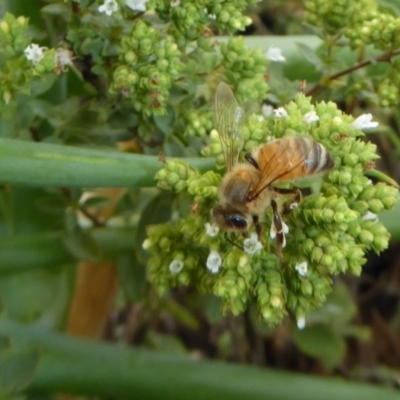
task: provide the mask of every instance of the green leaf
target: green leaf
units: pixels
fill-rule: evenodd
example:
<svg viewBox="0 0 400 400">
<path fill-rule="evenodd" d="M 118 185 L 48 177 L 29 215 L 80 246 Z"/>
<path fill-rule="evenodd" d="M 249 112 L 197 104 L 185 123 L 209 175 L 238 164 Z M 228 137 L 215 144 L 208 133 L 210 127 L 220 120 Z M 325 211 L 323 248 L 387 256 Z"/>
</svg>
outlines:
<svg viewBox="0 0 400 400">
<path fill-rule="evenodd" d="M 37 143 L 0 138 L 0 183 L 35 186 L 78 187 L 132 187 L 155 186 L 154 176 L 162 166 L 155 156 L 140 155 L 124 153 L 110 150 L 98 150 L 43 143 Z M 204 172 L 215 167 L 215 159 L 193 158 L 186 158 L 185 161 Z"/>
<path fill-rule="evenodd" d="M 333 290 L 327 297 L 327 299 L 323 306 L 310 312 L 307 316 L 307 320 L 313 323 L 326 323 L 330 325 L 335 329 L 343 329 L 344 326 L 349 326 L 351 319 L 355 316 L 357 309 L 346 285 L 340 283 L 335 286 Z"/>
<path fill-rule="evenodd" d="M 384 213 L 379 214 L 379 219 L 384 225 L 387 228 L 391 235 L 394 240 L 400 240 L 400 223 L 399 225 L 400 217 L 400 202 L 398 201 L 392 210 L 383 212 Z"/>
<path fill-rule="evenodd" d="M 32 381 L 39 359 L 39 353 L 35 350 L 26 350 L 24 351 L 8 351 L 5 353 L 1 353 L 0 358 L 0 394 L 13 394 L 18 392 L 25 388 Z"/>
<path fill-rule="evenodd" d="M 315 67 L 317 71 L 321 71 L 323 68 L 323 63 L 321 59 L 319 58 L 315 52 L 315 50 L 310 47 L 305 43 L 299 42 L 297 42 L 296 45 L 297 46 L 299 50 L 306 59 L 308 61 Z"/>
<path fill-rule="evenodd" d="M 68 233 L 65 238 L 64 241 L 65 246 L 76 259 L 94 262 L 98 262 L 103 260 L 103 254 L 101 249 L 97 242 L 94 240 L 88 232 L 80 230 L 75 230 L 75 231 Z"/>
<path fill-rule="evenodd" d="M 175 114 L 174 116 L 174 111 L 171 107 L 167 107 L 167 111 L 166 115 L 160 116 L 156 116 L 154 117 L 154 121 L 158 129 L 165 135 L 169 135 L 172 131 L 172 125 L 174 120 Z"/>
<path fill-rule="evenodd" d="M 297 329 L 294 333 L 294 338 L 296 343 L 303 352 L 310 356 L 318 359 L 328 368 L 332 368 L 338 365 L 344 356 L 345 352 L 345 341 L 337 334 L 333 330 L 329 325 L 323 324 L 317 324 L 309 326 L 302 330 Z"/>
<path fill-rule="evenodd" d="M 138 227 L 137 239 L 136 244 L 137 254 L 140 260 L 144 260 L 147 259 L 148 255 L 142 247 L 143 241 L 147 238 L 146 230 L 148 225 L 158 224 L 166 222 L 170 219 L 172 211 L 172 200 L 175 195 L 169 192 L 163 191 L 151 200 L 144 209 L 141 216 Z"/>
<path fill-rule="evenodd" d="M 11 344 L 9 337 L 2 335 L 0 335 L 0 353 L 10 348 Z"/>
<path fill-rule="evenodd" d="M 50 4 L 41 8 L 41 12 L 48 14 L 56 15 L 60 15 L 67 19 L 67 17 L 70 13 L 70 7 L 66 7 L 68 6 L 64 4 Z"/>
<path fill-rule="evenodd" d="M 146 272 L 145 265 L 139 263 L 134 253 L 130 253 L 122 254 L 118 259 L 117 265 L 118 271 L 118 276 L 123 290 L 126 296 L 130 301 L 134 302 L 138 302 L 143 299 L 145 288 L 147 283 L 146 278 Z"/>
<path fill-rule="evenodd" d="M 30 271 L 18 271 L 18 272 L 0 276 L 0 301 L 2 313 L 13 319 L 28 323 L 40 321 L 45 326 L 51 328 L 58 327 L 63 320 L 70 301 L 69 287 L 71 267 L 67 265 L 65 266 L 53 266 L 53 270 L 42 269 L 38 269 Z"/>
</svg>

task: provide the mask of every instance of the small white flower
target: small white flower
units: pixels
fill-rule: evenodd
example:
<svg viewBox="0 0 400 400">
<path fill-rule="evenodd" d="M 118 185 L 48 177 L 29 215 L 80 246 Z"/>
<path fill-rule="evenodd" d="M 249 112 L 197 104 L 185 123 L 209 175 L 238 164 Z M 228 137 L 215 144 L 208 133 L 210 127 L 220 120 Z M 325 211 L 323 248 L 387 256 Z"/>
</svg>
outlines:
<svg viewBox="0 0 400 400">
<path fill-rule="evenodd" d="M 126 6 L 130 8 L 134 11 L 146 12 L 146 6 L 145 4 L 150 0 L 125 0 L 125 2 Z"/>
<path fill-rule="evenodd" d="M 301 276 L 305 277 L 307 275 L 308 269 L 308 263 L 305 261 L 297 264 L 296 263 L 295 269 L 299 274 Z"/>
<path fill-rule="evenodd" d="M 213 224 L 211 224 L 207 222 L 205 225 L 206 233 L 209 237 L 214 237 L 218 234 L 219 230 L 219 227 L 217 225 Z"/>
<path fill-rule="evenodd" d="M 208 18 L 211 20 L 216 20 L 217 17 L 216 14 L 208 14 Z"/>
<path fill-rule="evenodd" d="M 171 6 L 171 7 L 175 8 L 179 6 L 181 4 L 180 1 L 181 0 L 171 0 L 170 4 Z"/>
<path fill-rule="evenodd" d="M 218 273 L 219 269 L 222 264 L 222 259 L 218 252 L 216 250 L 212 250 L 209 255 L 207 259 L 207 263 L 206 264 L 207 268 L 210 272 L 214 274 Z"/>
<path fill-rule="evenodd" d="M 358 117 L 353 123 L 352 126 L 357 129 L 362 130 L 362 129 L 375 128 L 380 124 L 377 122 L 372 121 L 373 117 L 372 114 L 368 113 L 369 114 L 363 114 Z"/>
<path fill-rule="evenodd" d="M 283 107 L 281 107 L 274 110 L 273 111 L 275 117 L 278 118 L 287 118 L 288 116 L 287 112 L 286 111 Z"/>
<path fill-rule="evenodd" d="M 257 118 L 258 122 L 261 122 L 265 120 L 264 116 L 262 115 L 258 115 Z"/>
<path fill-rule="evenodd" d="M 261 243 L 258 239 L 258 235 L 256 233 L 252 233 L 250 237 L 244 240 L 243 245 L 244 249 L 246 253 L 251 255 L 257 252 L 263 248 L 261 247 L 263 247 Z"/>
<path fill-rule="evenodd" d="M 286 223 L 282 221 L 282 228 L 283 240 L 282 247 L 285 247 L 286 245 L 286 240 L 285 235 L 289 232 L 289 228 Z M 277 233 L 275 228 L 274 221 L 272 221 L 270 232 L 270 235 L 271 239 L 275 239 Z"/>
<path fill-rule="evenodd" d="M 297 321 L 297 325 L 298 329 L 302 330 L 304 329 L 306 325 L 306 321 L 304 316 L 300 316 L 302 317 L 298 317 Z"/>
<path fill-rule="evenodd" d="M 107 14 L 109 16 L 111 16 L 114 12 L 118 11 L 118 5 L 116 1 L 117 0 L 105 0 L 103 4 L 98 7 L 98 10 L 99 12 Z"/>
<path fill-rule="evenodd" d="M 315 122 L 317 122 L 319 120 L 319 116 L 317 115 L 315 111 L 311 111 L 309 112 L 308 112 L 303 116 L 303 120 L 304 122 L 309 124 Z"/>
<path fill-rule="evenodd" d="M 282 54 L 282 50 L 277 47 L 271 46 L 268 50 L 266 54 L 266 58 L 271 61 L 278 62 L 285 62 L 286 60 L 286 59 Z"/>
<path fill-rule="evenodd" d="M 46 49 L 45 47 L 40 47 L 39 45 L 32 43 L 24 50 L 25 55 L 28 61 L 32 61 L 33 64 L 36 65 L 42 60 L 44 56 L 43 53 Z"/>
<path fill-rule="evenodd" d="M 377 214 L 373 213 L 369 211 L 362 217 L 362 220 L 366 221 L 370 220 L 374 221 L 378 221 L 378 217 Z"/>
<path fill-rule="evenodd" d="M 264 116 L 267 118 L 271 116 L 273 112 L 274 111 L 272 106 L 267 104 L 263 104 L 261 110 Z"/>
<path fill-rule="evenodd" d="M 179 274 L 182 270 L 184 266 L 184 263 L 180 260 L 173 260 L 169 265 L 169 269 L 171 273 L 171 274 L 175 275 Z"/>
<path fill-rule="evenodd" d="M 56 67 L 60 72 L 65 70 L 66 67 L 73 64 L 71 55 L 73 54 L 70 50 L 62 48 L 58 48 L 56 51 L 54 58 L 54 62 L 56 66 Z"/>
</svg>

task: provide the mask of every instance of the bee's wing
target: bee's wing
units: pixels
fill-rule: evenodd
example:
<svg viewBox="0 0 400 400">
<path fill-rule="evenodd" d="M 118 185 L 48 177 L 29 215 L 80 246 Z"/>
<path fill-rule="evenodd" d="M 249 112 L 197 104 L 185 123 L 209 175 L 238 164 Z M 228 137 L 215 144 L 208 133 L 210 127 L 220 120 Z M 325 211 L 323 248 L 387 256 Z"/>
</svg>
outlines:
<svg viewBox="0 0 400 400">
<path fill-rule="evenodd" d="M 215 113 L 216 125 L 219 135 L 226 167 L 228 171 L 237 163 L 239 154 L 243 146 L 243 141 L 241 137 L 241 128 L 243 113 L 243 109 L 238 104 L 232 91 L 227 84 L 220 82 L 217 88 L 215 98 Z"/>
<path fill-rule="evenodd" d="M 289 181 L 304 178 L 314 172 L 310 167 L 310 161 L 309 157 L 312 149 L 310 142 L 302 138 L 286 138 L 273 141 L 265 145 L 259 150 L 258 157 L 259 163 L 262 167 L 259 181 L 254 189 L 254 196 L 257 197 L 263 190 L 277 182 L 284 181 Z"/>
</svg>

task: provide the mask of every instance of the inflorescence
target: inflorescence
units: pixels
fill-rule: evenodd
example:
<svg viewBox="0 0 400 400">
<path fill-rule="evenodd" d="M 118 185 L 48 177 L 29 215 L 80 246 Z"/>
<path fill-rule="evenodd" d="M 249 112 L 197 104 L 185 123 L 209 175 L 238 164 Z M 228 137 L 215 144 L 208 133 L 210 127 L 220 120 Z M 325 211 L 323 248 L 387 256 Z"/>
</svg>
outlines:
<svg viewBox="0 0 400 400">
<path fill-rule="evenodd" d="M 278 324 L 290 310 L 300 319 L 311 309 L 322 304 L 331 289 L 332 276 L 346 272 L 359 275 L 368 250 L 379 252 L 388 247 L 389 233 L 379 221 L 377 214 L 393 207 L 397 199 L 398 190 L 382 182 L 374 184 L 365 174 L 373 165 L 377 157 L 375 145 L 362 140 L 362 129 L 375 128 L 377 124 L 368 113 L 356 119 L 343 113 L 331 102 L 312 105 L 310 99 L 299 93 L 296 99 L 280 110 L 265 118 L 255 115 L 250 116 L 244 129 L 245 151 L 273 139 L 296 135 L 307 135 L 326 147 L 334 157 L 336 166 L 322 178 L 319 190 L 306 197 L 285 217 L 286 231 L 286 243 L 281 260 L 276 254 L 273 231 L 268 228 L 271 224 L 271 209 L 266 209 L 262 241 L 252 230 L 247 238 L 234 237 L 239 246 L 233 245 L 221 231 L 210 222 L 210 210 L 218 199 L 218 187 L 223 174 L 212 171 L 203 174 L 181 161 L 170 160 L 156 176 L 159 186 L 183 195 L 189 195 L 196 206 L 186 215 L 166 224 L 149 227 L 144 247 L 151 252 L 148 273 L 149 279 L 162 293 L 177 285 L 195 285 L 200 291 L 210 292 L 222 298 L 225 309 L 239 315 L 253 300 L 257 305 L 260 315 L 271 325 Z M 202 153 L 217 158 L 217 165 L 223 166 L 218 134 L 214 132 L 210 135 L 211 141 Z M 179 273 L 171 273 L 171 268 L 179 261 Z"/>
</svg>

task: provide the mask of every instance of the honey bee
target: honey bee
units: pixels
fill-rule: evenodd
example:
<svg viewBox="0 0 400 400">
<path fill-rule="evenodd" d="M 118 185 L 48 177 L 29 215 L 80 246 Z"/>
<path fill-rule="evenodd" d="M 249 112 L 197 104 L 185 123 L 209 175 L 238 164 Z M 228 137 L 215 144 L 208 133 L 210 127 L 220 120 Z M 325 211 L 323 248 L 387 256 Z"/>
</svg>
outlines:
<svg viewBox="0 0 400 400">
<path fill-rule="evenodd" d="M 284 207 L 289 210 L 302 199 L 300 189 L 279 189 L 274 185 L 284 182 L 290 182 L 325 172 L 334 167 L 334 161 L 331 154 L 326 150 L 324 146 L 307 137 L 292 137 L 277 139 L 260 146 L 243 156 L 247 162 L 238 162 L 239 154 L 242 148 L 241 125 L 243 111 L 239 106 L 228 84 L 220 83 L 217 88 L 215 99 L 215 117 L 226 168 L 226 172 L 219 189 L 219 203 L 212 209 L 212 217 L 215 223 L 222 229 L 228 232 L 241 232 L 245 235 L 253 222 L 259 239 L 262 232 L 260 221 L 260 215 L 271 205 L 273 213 L 273 219 L 271 229 L 276 237 L 278 255 L 285 244 L 285 232 L 286 226 L 281 219 L 277 201 L 279 196 L 291 194 L 293 199 Z"/>
</svg>

